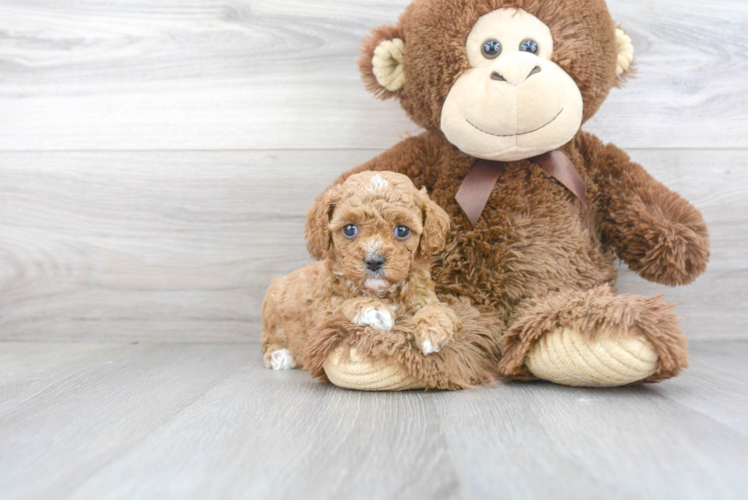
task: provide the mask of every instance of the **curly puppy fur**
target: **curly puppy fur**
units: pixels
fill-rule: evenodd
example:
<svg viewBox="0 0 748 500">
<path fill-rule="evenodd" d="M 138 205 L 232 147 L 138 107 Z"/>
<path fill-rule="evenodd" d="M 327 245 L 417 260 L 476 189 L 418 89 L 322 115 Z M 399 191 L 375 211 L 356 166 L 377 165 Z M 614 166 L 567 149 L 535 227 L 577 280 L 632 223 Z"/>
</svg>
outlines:
<svg viewBox="0 0 748 500">
<path fill-rule="evenodd" d="M 342 335 L 354 331 L 377 332 L 387 337 L 403 352 L 436 353 L 462 329 L 462 321 L 452 308 L 437 299 L 430 275 L 430 257 L 444 246 L 449 227 L 447 214 L 429 199 L 425 190 L 418 190 L 406 176 L 394 173 L 364 172 L 351 177 L 344 183 L 326 192 L 309 210 L 306 229 L 310 254 L 322 260 L 274 281 L 267 293 L 263 306 L 263 353 L 266 366 L 277 368 L 314 368 L 313 373 L 321 376 L 320 347 L 315 348 L 310 356 L 304 354 L 307 343 L 321 331 L 336 330 Z M 461 366 L 454 369 L 459 384 L 475 383 L 476 375 L 463 375 Z M 286 350 L 294 362 L 277 365 L 274 360 L 282 350 Z M 464 317 L 475 324 L 473 311 L 461 304 L 458 308 Z M 379 269 L 373 269 L 367 263 L 374 256 L 384 262 Z M 403 238 L 395 232 L 398 227 L 408 227 L 409 235 Z M 345 234 L 344 229 L 355 227 L 355 235 Z M 327 338 L 326 347 L 335 344 L 335 339 Z M 499 335 L 494 331 L 494 345 L 498 346 Z M 487 373 L 476 377 L 482 380 L 490 378 Z M 480 328 L 476 335 L 485 335 L 485 329 Z M 358 341 L 365 342 L 365 336 L 357 335 Z"/>
<path fill-rule="evenodd" d="M 455 80 L 470 67 L 465 48 L 466 37 L 480 16 L 502 7 L 518 7 L 537 17 L 550 28 L 554 41 L 553 60 L 573 78 L 583 95 L 585 121 L 593 116 L 613 87 L 619 86 L 627 75 L 616 77 L 615 25 L 603 0 L 415 0 L 408 6 L 396 26 L 377 28 L 365 42 L 360 65 L 367 87 L 381 98 L 397 98 L 410 117 L 427 130 L 423 135 L 407 139 L 381 155 L 341 176 L 338 182 L 361 170 L 399 171 L 430 191 L 431 198 L 449 213 L 452 230 L 444 248 L 433 260 L 432 273 L 438 293 L 470 298 L 472 303 L 494 307 L 507 327 L 502 346 L 506 355 L 500 372 L 510 378 L 527 378 L 530 374 L 523 368 L 524 356 L 543 335 L 563 325 L 573 325 L 592 340 L 601 336 L 644 335 L 657 349 L 661 366 L 650 382 L 676 375 L 686 364 L 686 346 L 675 315 L 658 298 L 616 297 L 614 284 L 617 274 L 614 261 L 616 255 L 644 278 L 668 285 L 685 285 L 704 272 L 710 255 L 708 229 L 700 213 L 687 201 L 651 177 L 639 164 L 632 162 L 626 153 L 581 130 L 561 150 L 569 157 L 587 185 L 588 210 L 584 210 L 570 192 L 530 160 L 510 162 L 503 171 L 476 226 L 472 228 L 453 198 L 475 159 L 449 143 L 439 128 L 442 106 Z M 394 93 L 379 87 L 371 69 L 373 50 L 381 40 L 397 37 L 405 41 L 405 86 Z M 469 364 L 482 365 L 484 352 L 477 350 Z M 436 368 L 422 377 L 438 377 Z"/>
</svg>

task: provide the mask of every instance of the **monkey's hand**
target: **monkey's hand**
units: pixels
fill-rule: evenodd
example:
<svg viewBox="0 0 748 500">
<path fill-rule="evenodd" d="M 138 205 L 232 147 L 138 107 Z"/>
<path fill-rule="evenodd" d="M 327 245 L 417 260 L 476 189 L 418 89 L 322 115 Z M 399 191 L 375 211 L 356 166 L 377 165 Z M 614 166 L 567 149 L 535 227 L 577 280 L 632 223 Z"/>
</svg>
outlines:
<svg viewBox="0 0 748 500">
<path fill-rule="evenodd" d="M 617 247 L 618 254 L 628 263 L 629 267 L 648 280 L 672 286 L 690 283 L 699 275 L 705 271 L 709 256 L 709 239 L 706 225 L 700 213 L 689 203 L 674 193 L 668 193 L 668 196 L 658 196 L 656 202 L 641 196 L 631 196 L 623 211 L 612 211 L 611 216 L 614 222 L 621 225 L 621 238 Z"/>
<path fill-rule="evenodd" d="M 632 161 L 626 153 L 612 144 L 605 144 L 591 134 L 582 133 L 578 138 L 580 151 L 587 162 L 590 180 L 595 186 L 591 207 L 595 208 L 598 224 L 604 241 L 615 249 L 618 256 L 645 279 L 672 286 L 690 283 L 705 270 L 710 255 L 708 230 L 701 214 L 692 204 L 656 180 L 640 165 Z"/>
</svg>

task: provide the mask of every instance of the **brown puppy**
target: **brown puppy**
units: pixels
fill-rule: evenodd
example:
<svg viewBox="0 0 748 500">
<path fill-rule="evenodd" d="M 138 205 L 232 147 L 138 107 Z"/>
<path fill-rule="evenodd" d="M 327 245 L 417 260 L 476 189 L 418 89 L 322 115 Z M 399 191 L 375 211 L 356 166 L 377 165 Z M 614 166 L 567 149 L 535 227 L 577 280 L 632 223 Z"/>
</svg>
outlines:
<svg viewBox="0 0 748 500">
<path fill-rule="evenodd" d="M 321 260 L 275 280 L 268 290 L 263 305 L 263 353 L 266 367 L 276 369 L 304 368 L 303 354 L 309 332 L 328 318 L 341 314 L 355 325 L 390 330 L 397 320 L 413 321 L 416 343 L 425 355 L 438 351 L 462 326 L 452 309 L 438 301 L 430 275 L 430 256 L 444 248 L 450 221 L 446 213 L 428 198 L 425 190 L 418 190 L 406 175 L 389 172 L 363 172 L 350 177 L 343 183 L 325 192 L 308 211 L 306 230 L 309 250 L 313 257 Z"/>
</svg>

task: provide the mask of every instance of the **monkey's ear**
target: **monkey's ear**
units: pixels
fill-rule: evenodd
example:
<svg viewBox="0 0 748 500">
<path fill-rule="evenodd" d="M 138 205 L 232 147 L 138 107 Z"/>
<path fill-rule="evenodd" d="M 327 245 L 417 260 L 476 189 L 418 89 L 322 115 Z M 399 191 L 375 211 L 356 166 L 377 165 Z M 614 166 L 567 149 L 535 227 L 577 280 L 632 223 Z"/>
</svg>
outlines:
<svg viewBox="0 0 748 500">
<path fill-rule="evenodd" d="M 450 225 L 450 220 L 448 214 L 439 206 L 428 198 L 425 187 L 420 191 L 423 196 L 422 210 L 424 219 L 423 231 L 421 237 L 420 246 L 420 250 L 423 255 L 428 256 L 435 254 L 444 248 Z"/>
<path fill-rule="evenodd" d="M 328 256 L 332 245 L 332 236 L 329 228 L 329 224 L 334 211 L 336 200 L 337 186 L 329 189 L 322 193 L 310 207 L 307 212 L 306 217 L 305 233 L 307 241 L 307 248 L 310 255 L 316 260 L 320 260 Z"/>
<path fill-rule="evenodd" d="M 367 89 L 381 99 L 396 97 L 405 84 L 405 75 L 403 69 L 403 64 L 405 49 L 405 43 L 399 29 L 393 26 L 382 26 L 373 30 L 362 42 L 362 55 L 358 63 Z"/>
<path fill-rule="evenodd" d="M 633 74 L 634 49 L 631 38 L 620 28 L 615 28 L 617 51 L 618 49 L 616 73 L 618 84 L 623 83 L 627 78 L 632 76 Z"/>
</svg>

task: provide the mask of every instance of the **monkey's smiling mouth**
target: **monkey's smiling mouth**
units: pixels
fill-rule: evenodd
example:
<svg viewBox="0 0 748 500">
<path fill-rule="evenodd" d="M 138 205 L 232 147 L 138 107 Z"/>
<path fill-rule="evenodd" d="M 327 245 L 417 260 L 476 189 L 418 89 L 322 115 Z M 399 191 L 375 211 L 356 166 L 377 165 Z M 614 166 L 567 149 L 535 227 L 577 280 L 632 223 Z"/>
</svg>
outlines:
<svg viewBox="0 0 748 500">
<path fill-rule="evenodd" d="M 466 120 L 472 127 L 483 133 L 497 137 L 516 137 L 530 134 L 538 131 L 546 127 L 555 121 L 563 112 L 565 108 L 562 108 L 556 116 L 544 125 L 533 130 L 516 134 L 510 134 L 504 135 L 500 134 L 496 134 L 486 131 L 475 125 L 467 119 Z"/>
</svg>

